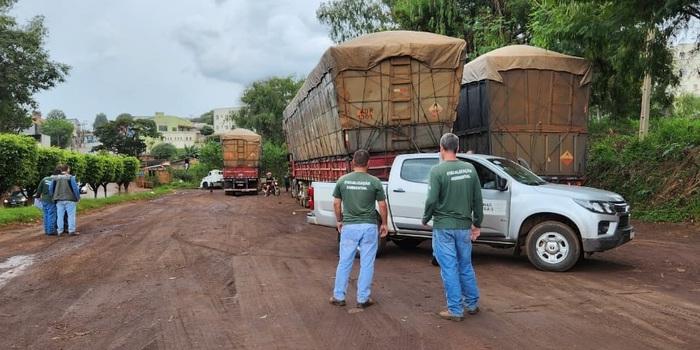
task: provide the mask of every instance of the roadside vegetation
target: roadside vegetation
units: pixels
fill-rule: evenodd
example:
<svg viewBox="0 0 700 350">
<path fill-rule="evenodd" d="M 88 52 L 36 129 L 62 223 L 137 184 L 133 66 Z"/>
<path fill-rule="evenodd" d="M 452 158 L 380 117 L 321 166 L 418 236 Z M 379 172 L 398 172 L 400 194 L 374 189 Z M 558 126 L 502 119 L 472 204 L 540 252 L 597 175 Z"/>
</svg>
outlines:
<svg viewBox="0 0 700 350">
<path fill-rule="evenodd" d="M 638 120 L 605 118 L 591 121 L 590 129 L 591 139 L 588 167 L 588 185 L 615 191 L 623 195 L 632 206 L 634 217 L 647 221 L 666 222 L 699 221 L 700 217 L 700 97 L 690 96 L 683 96 L 675 101 L 672 115 L 665 117 L 652 118 L 650 133 L 643 141 L 637 135 L 639 124 Z"/>
<path fill-rule="evenodd" d="M 125 193 L 103 198 L 94 198 L 82 199 L 78 204 L 78 213 L 83 213 L 113 205 L 127 202 L 154 199 L 166 194 L 172 193 L 176 189 L 180 187 L 176 185 L 162 185 L 147 192 Z M 27 207 L 7 208 L 0 208 L 0 226 L 16 223 L 33 223 L 42 218 L 42 211 L 33 206 L 25 206 Z"/>
</svg>

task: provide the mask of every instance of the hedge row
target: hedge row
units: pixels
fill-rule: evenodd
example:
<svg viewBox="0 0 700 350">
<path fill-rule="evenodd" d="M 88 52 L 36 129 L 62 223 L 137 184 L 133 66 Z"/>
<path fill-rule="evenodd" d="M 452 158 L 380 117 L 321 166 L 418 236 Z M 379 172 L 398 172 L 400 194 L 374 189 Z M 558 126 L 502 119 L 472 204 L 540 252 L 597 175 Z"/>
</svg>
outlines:
<svg viewBox="0 0 700 350">
<path fill-rule="evenodd" d="M 27 196 L 33 196 L 38 183 L 42 178 L 51 174 L 58 164 L 67 164 L 77 179 L 81 186 L 87 185 L 97 194 L 97 189 L 101 186 L 105 188 L 110 183 L 116 183 L 128 190 L 128 184 L 134 180 L 140 165 L 138 158 L 105 153 L 95 154 L 82 154 L 52 147 L 48 148 L 37 146 L 36 142 L 30 137 L 12 134 L 0 134 L 0 195 L 5 193 L 17 186 L 24 190 Z"/>
</svg>

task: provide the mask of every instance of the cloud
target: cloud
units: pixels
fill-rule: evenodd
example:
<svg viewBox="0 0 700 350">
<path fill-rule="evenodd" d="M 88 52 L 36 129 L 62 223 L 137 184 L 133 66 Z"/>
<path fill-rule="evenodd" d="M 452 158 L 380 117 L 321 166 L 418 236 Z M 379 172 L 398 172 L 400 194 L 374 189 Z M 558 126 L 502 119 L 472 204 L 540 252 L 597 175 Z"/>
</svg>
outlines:
<svg viewBox="0 0 700 350">
<path fill-rule="evenodd" d="M 138 0 L 104 1 L 66 0 L 59 1 L 21 0 L 11 11 L 21 22 L 36 15 L 44 15 L 49 32 L 46 45 L 53 59 L 71 65 L 72 69 L 67 81 L 50 90 L 36 95 L 43 112 L 56 108 L 64 110 L 69 116 L 90 121 L 98 111 L 113 117 L 123 112 L 139 115 L 152 115 L 156 110 L 183 116 L 196 116 L 213 108 L 236 105 L 245 86 L 255 80 L 275 75 L 296 75 L 303 78 L 313 68 L 326 48 L 331 45 L 326 29 L 317 23 L 314 13 L 321 0 L 216 0 L 202 1 Z"/>
</svg>

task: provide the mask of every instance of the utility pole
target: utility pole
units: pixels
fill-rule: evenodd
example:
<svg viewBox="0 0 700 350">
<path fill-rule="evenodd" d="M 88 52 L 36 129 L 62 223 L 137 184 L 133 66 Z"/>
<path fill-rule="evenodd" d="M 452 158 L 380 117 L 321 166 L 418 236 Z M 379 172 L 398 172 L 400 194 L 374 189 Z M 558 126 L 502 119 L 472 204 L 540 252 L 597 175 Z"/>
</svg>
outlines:
<svg viewBox="0 0 700 350">
<path fill-rule="evenodd" d="M 645 73 L 642 88 L 642 100 L 640 116 L 639 138 L 642 140 L 647 136 L 649 128 L 650 101 L 652 86 L 651 73 L 648 69 Z M 651 56 L 650 47 L 654 37 L 654 30 L 653 28 L 648 31 L 646 43 L 647 43 L 646 51 L 645 55 L 647 60 L 646 66 L 649 66 L 648 62 Z"/>
</svg>

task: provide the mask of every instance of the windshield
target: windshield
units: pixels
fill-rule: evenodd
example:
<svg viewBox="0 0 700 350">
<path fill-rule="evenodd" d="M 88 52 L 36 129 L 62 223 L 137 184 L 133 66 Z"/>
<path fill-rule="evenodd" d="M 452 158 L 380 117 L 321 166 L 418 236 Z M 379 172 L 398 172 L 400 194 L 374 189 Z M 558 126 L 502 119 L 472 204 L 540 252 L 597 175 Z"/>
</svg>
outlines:
<svg viewBox="0 0 700 350">
<path fill-rule="evenodd" d="M 529 170 L 510 160 L 506 159 L 494 158 L 489 159 L 489 161 L 504 171 L 509 175 L 519 182 L 526 185 L 530 185 L 534 186 L 548 183 L 533 173 Z"/>
</svg>

